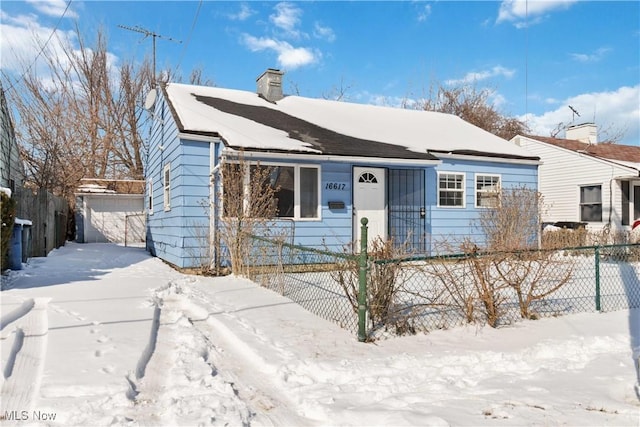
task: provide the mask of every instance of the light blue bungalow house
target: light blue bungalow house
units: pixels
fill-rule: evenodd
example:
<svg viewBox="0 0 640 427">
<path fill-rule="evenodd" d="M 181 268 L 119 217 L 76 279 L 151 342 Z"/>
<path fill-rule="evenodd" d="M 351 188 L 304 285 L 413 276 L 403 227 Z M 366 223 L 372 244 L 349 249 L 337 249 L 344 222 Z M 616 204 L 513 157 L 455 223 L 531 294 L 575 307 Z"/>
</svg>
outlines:
<svg viewBox="0 0 640 427">
<path fill-rule="evenodd" d="M 209 207 L 218 204 L 219 181 L 216 177 L 221 162 L 242 154 L 245 160 L 275 167 L 280 174 L 277 222 L 290 229 L 294 244 L 340 251 L 358 239 L 361 217 L 369 219 L 369 237 L 410 243 L 415 252 L 430 253 L 432 242 L 452 236 L 468 236 L 482 241 L 474 224 L 480 210 L 493 206 L 500 188 L 524 186 L 537 190 L 539 159 L 523 149 L 449 114 L 350 103 L 282 95 L 282 72 L 270 68 L 257 79 L 257 92 L 170 83 L 148 94 L 146 106 L 153 117 L 146 164 L 147 248 L 151 253 L 178 267 L 195 267 L 217 231 L 217 217 Z"/>
</svg>

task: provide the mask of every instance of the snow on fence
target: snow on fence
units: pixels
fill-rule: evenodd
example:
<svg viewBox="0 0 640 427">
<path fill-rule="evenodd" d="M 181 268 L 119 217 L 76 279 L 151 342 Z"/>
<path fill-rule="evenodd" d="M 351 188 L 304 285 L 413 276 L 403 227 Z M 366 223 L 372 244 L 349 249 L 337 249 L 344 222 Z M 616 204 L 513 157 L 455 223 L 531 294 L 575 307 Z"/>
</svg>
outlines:
<svg viewBox="0 0 640 427">
<path fill-rule="evenodd" d="M 504 253 L 479 253 L 387 259 L 367 258 L 367 310 L 366 329 L 367 339 L 444 329 L 475 322 L 499 326 L 527 318 L 531 319 L 581 312 L 606 311 L 640 307 L 640 244 L 581 247 L 556 250 L 541 250 Z M 287 297 L 317 315 L 333 322 L 354 333 L 358 331 L 358 255 L 317 250 L 256 237 L 256 245 L 266 257 L 253 259 L 251 278 L 262 285 Z"/>
</svg>

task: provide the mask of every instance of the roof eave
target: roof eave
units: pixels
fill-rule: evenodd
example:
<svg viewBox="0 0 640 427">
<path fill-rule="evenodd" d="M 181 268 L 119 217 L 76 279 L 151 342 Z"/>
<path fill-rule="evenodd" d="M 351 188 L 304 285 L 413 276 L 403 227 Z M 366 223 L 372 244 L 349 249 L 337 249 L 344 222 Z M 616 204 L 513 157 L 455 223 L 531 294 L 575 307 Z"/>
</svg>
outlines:
<svg viewBox="0 0 640 427">
<path fill-rule="evenodd" d="M 466 160 L 503 163 L 516 164 L 539 165 L 543 163 L 539 157 L 532 157 L 504 155 L 496 155 L 488 153 L 480 153 L 477 155 L 454 153 L 456 152 L 451 152 L 443 153 L 445 152 L 430 151 L 439 158 L 444 159 Z"/>
<path fill-rule="evenodd" d="M 431 159 L 415 159 L 393 158 L 387 158 L 360 156 L 346 156 L 327 154 L 314 154 L 298 152 L 274 151 L 261 151 L 248 149 L 242 153 L 244 158 L 274 159 L 283 160 L 281 159 L 294 160 L 335 162 L 346 163 L 361 163 L 375 165 L 393 165 L 398 166 L 402 165 L 409 166 L 436 166 L 443 162 L 437 158 Z M 222 154 L 228 156 L 233 156 L 238 155 L 239 151 L 229 147 L 223 150 Z"/>
</svg>

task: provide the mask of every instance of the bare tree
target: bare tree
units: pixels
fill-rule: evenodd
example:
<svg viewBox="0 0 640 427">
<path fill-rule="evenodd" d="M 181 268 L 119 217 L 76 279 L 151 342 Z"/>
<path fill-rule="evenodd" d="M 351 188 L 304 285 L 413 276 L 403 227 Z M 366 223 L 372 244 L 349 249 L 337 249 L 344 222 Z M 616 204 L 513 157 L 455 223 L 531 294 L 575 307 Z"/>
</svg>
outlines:
<svg viewBox="0 0 640 427">
<path fill-rule="evenodd" d="M 344 77 L 341 77 L 340 82 L 338 86 L 334 85 L 329 92 L 323 93 L 322 98 L 324 99 L 338 101 L 347 101 L 347 95 L 348 91 L 352 89 L 353 84 L 345 84 Z"/>
<path fill-rule="evenodd" d="M 429 89 L 418 101 L 411 101 L 405 100 L 402 105 L 406 108 L 411 108 L 429 111 L 434 111 L 452 114 L 491 133 L 508 140 L 518 134 L 525 134 L 529 131 L 526 123 L 502 113 L 490 101 L 494 91 L 486 88 L 479 90 L 475 84 L 466 84 L 451 87 L 433 83 Z"/>
<path fill-rule="evenodd" d="M 125 61 L 117 68 L 113 63 L 113 57 L 109 54 L 106 37 L 102 29 L 98 29 L 93 43 L 89 44 L 76 26 L 77 46 L 62 44 L 62 54 L 44 49 L 41 57 L 46 65 L 45 73 L 39 73 L 35 67 L 25 66 L 21 79 L 8 93 L 16 112 L 16 135 L 27 166 L 28 178 L 36 188 L 44 188 L 73 202 L 73 193 L 82 178 L 142 178 L 144 147 L 141 133 L 144 96 L 150 88 L 152 77 L 150 62 L 146 60 L 139 64 Z"/>
<path fill-rule="evenodd" d="M 199 85 L 211 86 L 215 86 L 213 79 L 203 76 L 203 69 L 200 67 L 197 68 L 194 68 L 191 72 L 189 79 L 190 84 Z"/>
</svg>

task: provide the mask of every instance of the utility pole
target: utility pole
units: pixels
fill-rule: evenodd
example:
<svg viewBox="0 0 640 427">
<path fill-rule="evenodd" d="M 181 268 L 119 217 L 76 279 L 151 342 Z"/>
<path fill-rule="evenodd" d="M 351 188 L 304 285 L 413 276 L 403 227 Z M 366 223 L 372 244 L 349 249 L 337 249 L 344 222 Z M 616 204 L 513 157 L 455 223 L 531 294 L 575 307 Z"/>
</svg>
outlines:
<svg viewBox="0 0 640 427">
<path fill-rule="evenodd" d="M 141 27 L 140 26 L 130 27 L 122 25 L 118 25 L 120 28 L 139 33 L 144 34 L 145 38 L 149 36 L 153 37 L 152 38 L 153 54 L 153 85 L 155 88 L 156 78 L 156 38 L 159 38 L 177 43 L 182 43 L 182 41 L 174 39 L 170 37 L 164 36 L 161 35 Z"/>
</svg>

